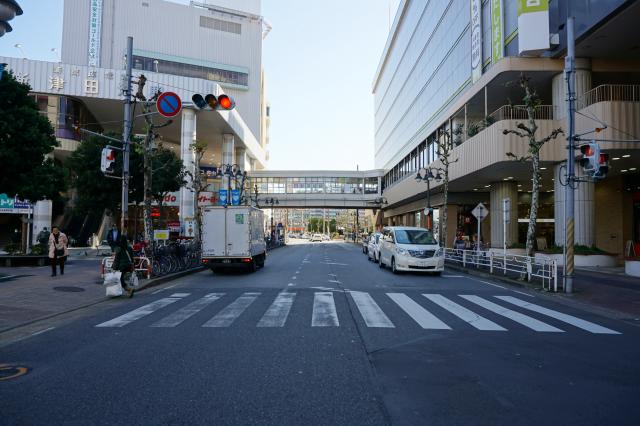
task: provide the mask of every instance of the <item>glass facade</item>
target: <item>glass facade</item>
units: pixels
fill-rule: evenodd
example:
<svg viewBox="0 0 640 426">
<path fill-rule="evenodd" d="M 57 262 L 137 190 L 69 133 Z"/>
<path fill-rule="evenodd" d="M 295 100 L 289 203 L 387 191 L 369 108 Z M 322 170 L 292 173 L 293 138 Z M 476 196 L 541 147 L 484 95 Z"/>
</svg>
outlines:
<svg viewBox="0 0 640 426">
<path fill-rule="evenodd" d="M 58 107 L 58 119 L 55 128 L 56 137 L 75 140 L 81 140 L 81 135 L 80 128 L 84 128 L 96 132 L 102 132 L 102 128 L 94 117 L 82 102 L 76 99 L 60 95 Z"/>
<path fill-rule="evenodd" d="M 252 189 L 256 186 L 259 194 L 315 194 L 319 193 L 330 194 L 378 194 L 378 178 L 332 177 L 259 177 L 257 178 L 250 178 L 249 184 Z"/>
<path fill-rule="evenodd" d="M 244 86 L 248 87 L 248 74 L 242 72 L 226 70 L 197 65 L 189 64 L 143 56 L 133 55 L 133 68 L 143 70 L 193 78 L 199 78 L 219 82 Z"/>
</svg>

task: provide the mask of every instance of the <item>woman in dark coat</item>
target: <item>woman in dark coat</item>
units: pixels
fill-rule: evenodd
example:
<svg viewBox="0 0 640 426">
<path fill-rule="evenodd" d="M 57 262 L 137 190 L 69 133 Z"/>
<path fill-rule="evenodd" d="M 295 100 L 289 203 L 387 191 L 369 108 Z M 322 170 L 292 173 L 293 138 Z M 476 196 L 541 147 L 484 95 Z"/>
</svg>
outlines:
<svg viewBox="0 0 640 426">
<path fill-rule="evenodd" d="M 129 276 L 134 270 L 134 256 L 132 247 L 130 246 L 126 235 L 121 235 L 118 244 L 115 248 L 115 255 L 112 268 L 121 272 L 120 280 L 123 290 L 128 292 L 129 297 L 133 297 L 134 289 L 132 288 L 127 288 L 126 281 Z"/>
</svg>

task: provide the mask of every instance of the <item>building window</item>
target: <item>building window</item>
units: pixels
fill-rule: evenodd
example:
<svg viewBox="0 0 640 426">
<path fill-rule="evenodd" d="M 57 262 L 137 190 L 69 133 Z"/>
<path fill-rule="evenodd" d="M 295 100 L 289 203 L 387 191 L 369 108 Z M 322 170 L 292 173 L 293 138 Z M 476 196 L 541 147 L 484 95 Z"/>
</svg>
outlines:
<svg viewBox="0 0 640 426">
<path fill-rule="evenodd" d="M 241 34 L 241 24 L 222 20 L 208 17 L 204 16 L 200 16 L 200 27 L 221 31 L 226 32 L 237 34 Z"/>
</svg>

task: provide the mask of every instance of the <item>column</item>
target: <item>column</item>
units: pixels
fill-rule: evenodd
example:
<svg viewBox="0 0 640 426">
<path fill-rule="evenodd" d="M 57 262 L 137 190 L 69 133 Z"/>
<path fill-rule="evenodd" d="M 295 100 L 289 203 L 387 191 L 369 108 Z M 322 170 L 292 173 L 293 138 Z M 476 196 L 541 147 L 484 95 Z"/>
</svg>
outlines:
<svg viewBox="0 0 640 426">
<path fill-rule="evenodd" d="M 593 246 L 595 243 L 595 184 L 592 182 L 579 182 L 574 192 L 574 244 L 579 245 Z M 565 187 L 561 185 L 560 181 L 558 177 L 560 173 L 566 173 L 566 169 L 562 168 L 562 172 L 559 171 L 561 165 L 556 165 L 554 173 L 556 177 L 554 183 L 554 190 L 555 244 L 558 246 L 564 246 L 565 219 L 564 214 Z M 575 168 L 576 177 L 585 179 L 585 175 L 580 165 L 576 163 Z M 565 179 L 563 175 L 562 182 L 564 183 Z"/>
<path fill-rule="evenodd" d="M 32 241 L 32 245 L 38 243 L 37 238 L 38 234 L 46 227 L 51 232 L 52 214 L 52 204 L 51 200 L 42 200 L 35 203 L 33 210 L 33 224 Z"/>
<path fill-rule="evenodd" d="M 222 155 L 222 163 L 224 164 L 231 165 L 235 164 L 234 134 L 223 134 Z"/>
<path fill-rule="evenodd" d="M 567 103 L 565 74 L 563 72 L 554 76 L 552 82 L 552 100 L 554 108 L 554 119 L 559 120 L 564 120 L 567 116 Z M 592 88 L 592 84 L 591 65 L 589 60 L 584 58 L 576 58 L 576 86 L 575 91 L 578 98 L 588 91 Z"/>
<path fill-rule="evenodd" d="M 195 110 L 189 109 L 182 109 L 181 140 L 181 159 L 187 171 L 195 174 L 195 154 L 191 147 L 196 139 L 196 128 L 197 122 Z M 194 219 L 195 211 L 195 193 L 185 186 L 180 189 L 180 199 L 179 212 L 181 221 Z M 187 177 L 187 181 L 191 180 Z"/>
<path fill-rule="evenodd" d="M 246 153 L 246 149 L 244 148 L 237 148 L 235 151 L 235 158 L 236 158 L 235 162 L 238 166 L 241 171 L 246 171 L 248 170 L 249 162 L 247 159 Z"/>
<path fill-rule="evenodd" d="M 507 226 L 506 239 L 507 246 L 517 242 L 518 236 L 517 210 L 518 208 L 518 193 L 517 182 L 512 182 L 503 181 L 491 183 L 489 213 L 490 225 L 490 235 L 491 247 L 496 248 L 503 248 L 503 232 L 504 228 L 503 221 L 503 199 L 508 198 L 511 204 L 509 219 Z"/>
</svg>

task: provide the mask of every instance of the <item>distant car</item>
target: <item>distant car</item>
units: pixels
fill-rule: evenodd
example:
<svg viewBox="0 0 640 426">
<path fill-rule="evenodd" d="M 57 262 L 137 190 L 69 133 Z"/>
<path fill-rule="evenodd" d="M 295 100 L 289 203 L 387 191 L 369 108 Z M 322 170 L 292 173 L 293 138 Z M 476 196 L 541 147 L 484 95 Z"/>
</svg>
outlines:
<svg viewBox="0 0 640 426">
<path fill-rule="evenodd" d="M 432 232 L 424 228 L 412 227 L 393 226 L 384 228 L 380 246 L 380 268 L 388 266 L 392 269 L 393 273 L 397 273 L 401 271 L 416 271 L 433 272 L 439 276 L 444 269 L 444 253 L 437 242 L 434 238 Z"/>
<path fill-rule="evenodd" d="M 380 247 L 380 243 L 381 233 L 377 232 L 369 236 L 367 254 L 369 259 L 377 263 L 379 260 Z"/>
<path fill-rule="evenodd" d="M 313 242 L 321 242 L 323 239 L 321 234 L 320 234 L 317 233 L 312 235 L 310 241 Z"/>
</svg>

